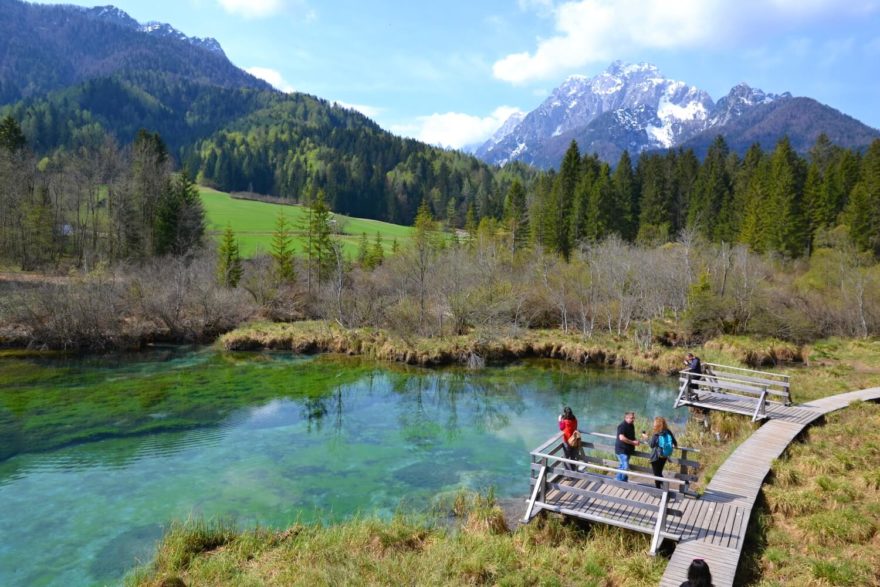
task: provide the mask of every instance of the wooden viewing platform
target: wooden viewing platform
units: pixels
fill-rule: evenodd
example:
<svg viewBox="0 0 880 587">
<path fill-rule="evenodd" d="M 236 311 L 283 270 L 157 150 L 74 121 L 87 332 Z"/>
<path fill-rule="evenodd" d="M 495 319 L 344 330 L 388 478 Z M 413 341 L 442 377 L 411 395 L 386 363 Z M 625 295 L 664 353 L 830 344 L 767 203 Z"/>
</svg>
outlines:
<svg viewBox="0 0 880 587">
<path fill-rule="evenodd" d="M 661 587 L 678 587 L 686 578 L 688 566 L 694 558 L 702 558 L 709 564 L 715 587 L 732 587 L 743 546 L 747 527 L 757 496 L 773 462 L 808 425 L 828 413 L 848 406 L 852 401 L 880 401 L 880 388 L 871 388 L 820 399 L 798 406 L 780 406 L 793 411 L 773 412 L 774 407 L 767 407 L 769 421 L 753 434 L 721 465 L 701 497 L 695 498 L 686 490 L 697 464 L 685 455 L 670 457 L 670 465 L 680 464 L 678 471 L 665 471 L 666 477 L 658 478 L 643 472 L 644 467 L 632 462 L 628 482 L 618 482 L 611 475 L 617 472 L 616 461 L 605 460 L 601 446 L 614 436 L 584 432 L 584 460 L 564 459 L 561 434 L 555 435 L 531 453 L 530 497 L 524 521 L 528 521 L 544 510 L 645 533 L 652 536 L 650 552 L 655 554 L 664 538 L 678 543 L 660 583 Z M 661 480 L 670 490 L 659 490 L 654 487 L 654 480 Z M 646 458 L 647 453 L 636 453 L 636 457 Z"/>
<path fill-rule="evenodd" d="M 793 420 L 801 419 L 805 424 L 813 420 L 812 413 L 792 405 L 789 377 L 785 375 L 708 363 L 703 363 L 703 373 L 699 374 L 686 371 L 680 371 L 680 388 L 675 407 L 689 406 L 741 414 L 751 416 L 753 421 L 774 418 Z"/>
</svg>

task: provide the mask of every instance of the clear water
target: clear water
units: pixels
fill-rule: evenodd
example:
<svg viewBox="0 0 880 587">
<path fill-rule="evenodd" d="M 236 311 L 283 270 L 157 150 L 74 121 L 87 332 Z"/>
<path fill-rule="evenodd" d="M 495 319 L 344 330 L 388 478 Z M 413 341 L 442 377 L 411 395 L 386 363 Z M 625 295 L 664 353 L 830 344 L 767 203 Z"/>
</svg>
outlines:
<svg viewBox="0 0 880 587">
<path fill-rule="evenodd" d="M 116 584 L 136 562 L 149 559 L 166 523 L 193 515 L 234 517 L 241 526 L 257 524 L 281 528 L 297 520 L 333 522 L 360 513 L 388 516 L 398 509 L 426 509 L 437 496 L 463 488 L 483 490 L 493 486 L 498 496 L 520 496 L 528 492 L 528 452 L 557 432 L 556 417 L 563 405 L 571 405 L 584 429 L 613 432 L 624 410 L 636 410 L 640 419 L 663 413 L 681 429 L 686 413 L 672 411 L 675 380 L 642 378 L 615 371 L 589 370 L 556 362 L 533 361 L 475 371 L 414 369 L 335 357 L 301 357 L 284 353 L 228 353 L 193 348 L 157 350 L 132 357 L 64 359 L 6 353 L 0 357 L 0 586 Z"/>
</svg>

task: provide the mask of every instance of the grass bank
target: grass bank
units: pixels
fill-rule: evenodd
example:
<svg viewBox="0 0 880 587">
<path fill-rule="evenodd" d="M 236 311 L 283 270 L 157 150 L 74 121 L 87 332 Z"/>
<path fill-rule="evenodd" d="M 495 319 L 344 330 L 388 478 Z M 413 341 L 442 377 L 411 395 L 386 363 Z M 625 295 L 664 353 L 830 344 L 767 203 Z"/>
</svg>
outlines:
<svg viewBox="0 0 880 587">
<path fill-rule="evenodd" d="M 385 330 L 370 328 L 346 329 L 331 321 L 303 321 L 290 323 L 257 322 L 236 329 L 220 337 L 218 342 L 227 350 L 283 349 L 303 353 L 332 352 L 425 366 L 457 364 L 471 364 L 475 361 L 496 361 L 530 357 L 559 359 L 581 364 L 603 365 L 629 368 L 642 373 L 674 374 L 682 368 L 684 348 L 654 344 L 646 348 L 627 337 L 618 337 L 600 333 L 588 339 L 577 333 L 563 333 L 558 330 L 521 330 L 515 333 L 502 334 L 477 331 L 466 335 L 437 338 L 404 337 Z M 757 340 L 744 337 L 724 337 L 709 342 L 700 350 L 704 361 L 725 362 L 752 366 L 774 364 L 779 361 L 801 361 L 802 349 L 796 345 L 778 340 Z"/>
<path fill-rule="evenodd" d="M 752 516 L 739 576 L 743 584 L 764 585 L 828 585 L 857 586 L 880 585 L 880 468 L 880 404 L 860 403 L 827 416 L 825 425 L 812 426 L 801 440 L 791 445 L 785 454 L 774 464 L 769 481 L 764 487 L 763 497 Z"/>
<path fill-rule="evenodd" d="M 502 512 L 491 499 L 478 496 L 461 499 L 462 504 L 451 506 L 457 517 L 452 525 L 399 516 L 390 521 L 363 519 L 333 526 L 295 525 L 281 531 L 260 529 L 237 532 L 223 522 L 190 521 L 174 525 L 166 535 L 153 565 L 136 570 L 127 580 L 129 586 L 180 585 L 444 585 L 648 585 L 658 582 L 666 562 L 644 555 L 649 544 L 646 537 L 602 527 L 589 528 L 550 517 L 510 533 L 504 524 Z"/>
</svg>

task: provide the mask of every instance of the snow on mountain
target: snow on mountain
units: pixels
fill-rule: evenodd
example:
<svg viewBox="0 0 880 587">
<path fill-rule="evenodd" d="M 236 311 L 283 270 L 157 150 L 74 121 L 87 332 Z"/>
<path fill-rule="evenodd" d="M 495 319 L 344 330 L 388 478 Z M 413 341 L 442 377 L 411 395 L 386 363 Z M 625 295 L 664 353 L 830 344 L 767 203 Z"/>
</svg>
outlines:
<svg viewBox="0 0 880 587">
<path fill-rule="evenodd" d="M 128 28 L 134 29 L 149 35 L 179 40 L 220 55 L 226 56 L 219 43 L 214 38 L 206 38 L 190 37 L 179 31 L 167 23 L 149 22 L 142 25 L 124 11 L 111 5 L 81 9 L 92 18 L 110 22 Z"/>
<path fill-rule="evenodd" d="M 643 127 L 647 137 L 644 144 L 637 145 L 638 150 L 671 146 L 703 130 L 715 104 L 707 93 L 693 86 L 664 77 L 654 65 L 646 63 L 631 64 L 615 61 L 603 72 L 591 78 L 581 75 L 570 76 L 540 105 L 499 141 L 488 140 L 477 151 L 477 155 L 491 163 L 503 164 L 512 160 L 537 161 L 543 144 L 554 137 L 566 137 L 586 127 L 605 113 L 638 109 L 645 106 L 652 111 L 649 119 L 658 120 L 659 124 Z M 612 117 L 606 121 L 614 125 L 617 118 Z"/>
<path fill-rule="evenodd" d="M 786 92 L 781 95 L 766 93 L 759 89 L 753 89 L 745 83 L 740 83 L 732 88 L 728 94 L 717 102 L 716 107 L 709 121 L 709 127 L 722 126 L 740 116 L 746 111 L 755 106 L 769 103 L 781 99 L 791 98 L 791 94 Z"/>
</svg>

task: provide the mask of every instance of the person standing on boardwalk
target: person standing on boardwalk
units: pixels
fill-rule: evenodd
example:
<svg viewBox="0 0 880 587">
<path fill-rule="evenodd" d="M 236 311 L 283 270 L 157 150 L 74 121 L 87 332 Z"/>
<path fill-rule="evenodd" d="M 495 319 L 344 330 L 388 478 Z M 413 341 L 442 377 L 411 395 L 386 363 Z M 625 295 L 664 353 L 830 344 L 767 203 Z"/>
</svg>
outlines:
<svg viewBox="0 0 880 587">
<path fill-rule="evenodd" d="M 564 454 L 566 459 L 576 460 L 580 449 L 580 435 L 578 431 L 578 422 L 570 407 L 565 407 L 559 417 L 558 422 L 559 428 L 562 432 L 563 436 L 563 446 Z M 574 470 L 575 466 L 566 462 L 566 468 Z M 578 440 L 575 442 L 571 441 L 573 436 Z"/>
<path fill-rule="evenodd" d="M 615 452 L 619 462 L 619 470 L 624 471 L 629 471 L 629 459 L 635 449 L 641 443 L 636 439 L 634 423 L 635 417 L 635 412 L 626 412 L 623 420 L 617 429 L 617 437 L 615 445 Z M 628 481 L 628 476 L 621 472 L 614 477 L 619 481 Z"/>
<path fill-rule="evenodd" d="M 703 559 L 695 558 L 691 563 L 688 569 L 688 579 L 681 584 L 680 587 L 713 587 L 711 573 L 708 565 Z"/>
<path fill-rule="evenodd" d="M 686 366 L 684 371 L 696 375 L 702 375 L 702 367 L 701 360 L 690 351 L 686 356 L 684 363 Z M 696 394 L 698 386 L 698 382 L 691 382 L 689 389 L 689 395 Z"/>
<path fill-rule="evenodd" d="M 654 418 L 653 427 L 653 434 L 649 445 L 652 450 L 650 461 L 654 477 L 663 477 L 663 471 L 673 448 L 677 448 L 677 441 L 672 433 L 669 429 L 665 418 L 659 416 Z M 655 486 L 662 489 L 662 481 L 655 481 Z"/>
</svg>

